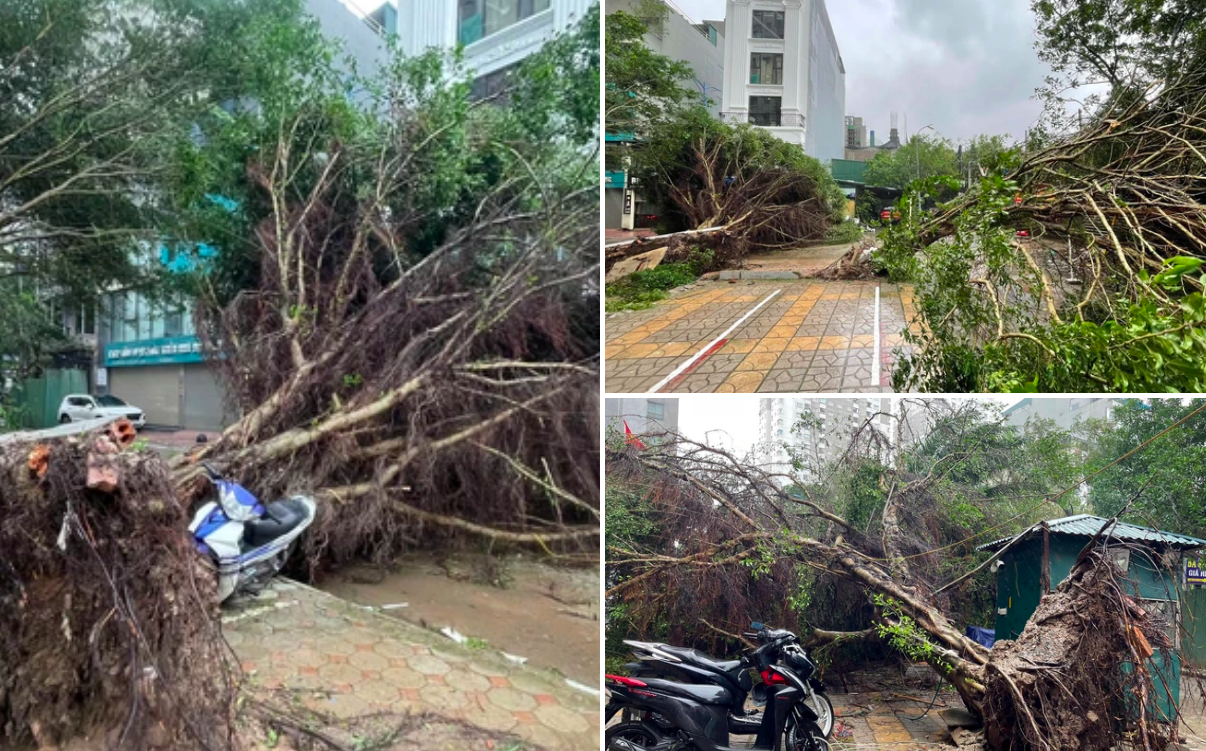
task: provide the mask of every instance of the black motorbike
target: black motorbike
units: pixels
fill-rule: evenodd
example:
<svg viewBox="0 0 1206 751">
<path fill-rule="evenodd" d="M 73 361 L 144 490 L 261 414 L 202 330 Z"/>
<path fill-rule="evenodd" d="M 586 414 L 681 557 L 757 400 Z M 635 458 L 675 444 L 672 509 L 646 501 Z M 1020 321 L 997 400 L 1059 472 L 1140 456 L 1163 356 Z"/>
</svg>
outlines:
<svg viewBox="0 0 1206 751">
<path fill-rule="evenodd" d="M 642 678 L 607 675 L 607 723 L 623 710 L 625 719 L 606 730 L 606 751 L 635 751 L 640 748 L 660 751 L 730 751 L 729 739 L 731 732 L 731 714 L 735 699 L 735 691 L 724 685 L 683 683 L 655 677 Z M 763 643 L 740 661 L 761 673 L 766 697 L 765 708 L 757 717 L 756 737 L 751 749 L 774 751 L 828 751 L 829 745 L 817 724 L 818 716 L 805 700 L 810 691 L 806 678 L 802 678 L 782 660 L 785 648 L 795 637 L 790 632 L 761 628 L 749 635 L 757 638 Z"/>
<path fill-rule="evenodd" d="M 730 734 L 757 734 L 761 725 L 761 712 L 746 712 L 746 697 L 752 694 L 754 706 L 765 707 L 769 676 L 763 675 L 763 682 L 755 686 L 749 672 L 752 665 L 750 655 L 734 660 L 720 660 L 697 650 L 659 643 L 626 641 L 640 661 L 624 665 L 630 677 L 643 679 L 649 677 L 662 678 L 685 683 L 718 685 L 728 690 L 732 699 L 728 727 Z M 763 642 L 775 644 L 778 651 L 771 658 L 782 663 L 805 683 L 805 702 L 817 716 L 816 723 L 825 738 L 830 736 L 834 723 L 832 704 L 825 694 L 825 687 L 814 675 L 815 667 L 794 633 L 780 629 L 769 629 L 756 621 L 751 626 L 754 636 Z"/>
</svg>

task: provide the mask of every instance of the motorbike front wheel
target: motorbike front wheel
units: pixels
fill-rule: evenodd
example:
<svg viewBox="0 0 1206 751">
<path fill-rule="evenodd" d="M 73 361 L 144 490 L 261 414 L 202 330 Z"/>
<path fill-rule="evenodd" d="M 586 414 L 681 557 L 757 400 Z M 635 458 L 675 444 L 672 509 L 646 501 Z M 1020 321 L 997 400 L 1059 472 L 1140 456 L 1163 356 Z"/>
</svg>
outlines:
<svg viewBox="0 0 1206 751">
<path fill-rule="evenodd" d="M 820 728 L 814 722 L 790 722 L 785 731 L 785 751 L 830 751 L 830 746 Z"/>
<path fill-rule="evenodd" d="M 608 747 L 613 738 L 621 738 L 643 748 L 652 748 L 663 738 L 657 726 L 649 722 L 637 721 L 622 722 L 607 729 L 605 733 L 605 740 L 604 749 Z"/>
<path fill-rule="evenodd" d="M 818 718 L 814 723 L 820 728 L 823 738 L 829 738 L 833 729 L 835 718 L 831 700 L 823 693 L 814 691 L 804 700 L 811 710 L 817 714 Z"/>
</svg>

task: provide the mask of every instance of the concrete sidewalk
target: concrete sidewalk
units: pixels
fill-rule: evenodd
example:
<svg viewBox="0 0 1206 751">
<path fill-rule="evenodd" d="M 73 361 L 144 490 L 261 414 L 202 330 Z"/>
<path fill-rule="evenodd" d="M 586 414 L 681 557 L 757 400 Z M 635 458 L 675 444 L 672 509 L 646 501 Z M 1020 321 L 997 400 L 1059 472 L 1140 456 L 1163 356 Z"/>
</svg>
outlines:
<svg viewBox="0 0 1206 751">
<path fill-rule="evenodd" d="M 498 653 L 467 649 L 442 636 L 374 612 L 298 583 L 278 578 L 258 597 L 237 603 L 223 614 L 223 632 L 251 679 L 266 688 L 304 689 L 309 709 L 347 719 L 377 711 L 404 712 L 433 712 L 466 722 L 489 731 L 512 734 L 550 751 L 597 751 L 600 745 L 599 698 L 568 685 L 562 676 L 510 663 Z"/>
</svg>

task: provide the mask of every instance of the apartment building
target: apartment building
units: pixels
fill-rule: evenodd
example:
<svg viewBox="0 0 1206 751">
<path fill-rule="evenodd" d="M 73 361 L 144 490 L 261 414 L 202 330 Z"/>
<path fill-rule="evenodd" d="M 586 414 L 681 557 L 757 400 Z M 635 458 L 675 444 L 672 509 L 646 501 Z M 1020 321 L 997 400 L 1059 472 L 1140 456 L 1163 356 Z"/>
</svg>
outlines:
<svg viewBox="0 0 1206 751">
<path fill-rule="evenodd" d="M 952 407 L 943 399 L 929 399 L 924 408 L 914 401 L 897 397 L 786 397 L 760 399 L 758 443 L 756 453 L 759 465 L 771 472 L 787 472 L 791 470 L 791 450 L 807 459 L 805 468 L 797 473 L 802 481 L 815 480 L 815 470 L 844 458 L 849 448 L 854 434 L 870 419 L 869 429 L 874 430 L 882 440 L 880 449 L 869 441 L 863 444 L 864 450 L 879 451 L 877 459 L 892 467 L 899 451 L 925 440 L 933 428 L 934 420 Z M 801 421 L 804 414 L 811 416 L 812 421 Z"/>
<path fill-rule="evenodd" d="M 759 405 L 759 422 L 757 454 L 759 466 L 770 472 L 792 472 L 790 449 L 808 458 L 807 466 L 800 474 L 802 480 L 814 479 L 813 470 L 838 459 L 845 453 L 854 432 L 870 417 L 873 428 L 888 438 L 892 433 L 892 399 L 881 397 L 826 398 L 822 397 L 761 398 Z M 802 415 L 813 417 L 818 424 L 802 424 Z"/>
<path fill-rule="evenodd" d="M 1127 400 L 1118 398 L 1074 397 L 1038 397 L 1022 399 L 1004 411 L 1007 424 L 1022 428 L 1030 419 L 1044 419 L 1053 421 L 1058 428 L 1065 430 L 1071 429 L 1078 422 L 1093 419 L 1101 419 L 1110 420 L 1116 406 Z"/>
<path fill-rule="evenodd" d="M 845 148 L 862 148 L 868 146 L 868 131 L 861 117 L 851 116 L 845 116 L 846 135 Z"/>
<path fill-rule="evenodd" d="M 824 0 L 728 0 L 726 7 L 724 65 L 721 117 L 727 121 L 747 122 L 766 129 L 779 138 L 802 147 L 807 154 L 825 162 L 843 158 L 846 141 L 845 108 L 845 71 Z"/>
</svg>

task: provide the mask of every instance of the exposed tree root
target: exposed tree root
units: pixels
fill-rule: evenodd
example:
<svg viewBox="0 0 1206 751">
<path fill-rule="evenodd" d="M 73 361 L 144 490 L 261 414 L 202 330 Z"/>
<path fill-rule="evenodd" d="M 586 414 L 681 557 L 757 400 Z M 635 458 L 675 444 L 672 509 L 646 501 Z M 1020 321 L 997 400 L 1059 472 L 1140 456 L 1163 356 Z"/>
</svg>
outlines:
<svg viewBox="0 0 1206 751">
<path fill-rule="evenodd" d="M 108 454 L 103 460 L 108 476 L 118 479 L 115 490 L 89 488 L 89 464 L 103 433 L 39 443 L 9 442 L 0 447 L 0 550 L 21 552 L 0 557 L 0 738 L 52 747 L 77 736 L 92 736 L 110 748 L 213 750 L 233 748 L 233 690 L 238 674 L 218 633 L 215 576 L 196 552 L 188 527 L 187 511 L 175 502 L 168 470 L 156 456 L 136 453 Z M 42 454 L 42 478 L 28 461 L 32 454 Z"/>
</svg>

